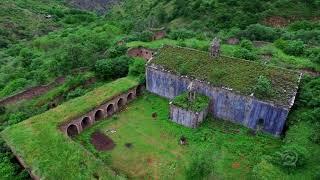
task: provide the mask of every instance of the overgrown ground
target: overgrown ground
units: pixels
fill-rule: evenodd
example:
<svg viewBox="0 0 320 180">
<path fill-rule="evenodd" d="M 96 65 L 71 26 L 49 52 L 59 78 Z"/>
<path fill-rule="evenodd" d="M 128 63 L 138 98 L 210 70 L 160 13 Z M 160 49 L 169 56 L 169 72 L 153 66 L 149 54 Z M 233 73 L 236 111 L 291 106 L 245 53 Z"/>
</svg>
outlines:
<svg viewBox="0 0 320 180">
<path fill-rule="evenodd" d="M 234 178 L 241 177 L 245 179 L 252 178 L 254 166 L 260 162 L 263 155 L 271 155 L 275 154 L 281 145 L 281 140 L 267 135 L 251 136 L 246 128 L 223 121 L 209 119 L 198 129 L 190 129 L 176 124 L 168 120 L 169 107 L 168 100 L 148 93 L 132 103 L 122 112 L 110 119 L 105 119 L 84 132 L 76 138 L 76 141 L 83 145 L 90 151 L 108 164 L 114 169 L 128 175 L 131 178 L 135 178 L 186 179 L 186 169 L 192 161 L 194 155 L 206 153 L 212 164 L 214 173 L 211 177 L 222 178 Z M 97 131 L 104 133 L 114 140 L 116 146 L 113 150 L 105 152 L 98 152 L 90 142 L 91 134 Z M 184 146 L 179 145 L 179 140 L 181 136 L 187 137 L 188 145 Z M 127 142 L 132 144 L 131 148 L 126 147 Z M 153 113 L 157 114 L 156 118 L 151 117 Z M 109 132 L 115 129 L 115 133 Z"/>
</svg>

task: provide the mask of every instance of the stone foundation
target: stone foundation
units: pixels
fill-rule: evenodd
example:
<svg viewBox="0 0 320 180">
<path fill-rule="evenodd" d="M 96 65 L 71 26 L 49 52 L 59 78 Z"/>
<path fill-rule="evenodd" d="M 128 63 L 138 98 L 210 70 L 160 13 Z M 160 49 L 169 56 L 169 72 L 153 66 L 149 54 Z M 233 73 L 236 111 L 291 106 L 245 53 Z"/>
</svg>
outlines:
<svg viewBox="0 0 320 180">
<path fill-rule="evenodd" d="M 172 121 L 185 126 L 187 127 L 194 128 L 198 127 L 201 123 L 206 117 L 208 113 L 208 108 L 207 108 L 200 112 L 195 112 L 188 110 L 182 108 L 174 105 L 171 102 L 170 104 L 170 118 Z"/>
</svg>

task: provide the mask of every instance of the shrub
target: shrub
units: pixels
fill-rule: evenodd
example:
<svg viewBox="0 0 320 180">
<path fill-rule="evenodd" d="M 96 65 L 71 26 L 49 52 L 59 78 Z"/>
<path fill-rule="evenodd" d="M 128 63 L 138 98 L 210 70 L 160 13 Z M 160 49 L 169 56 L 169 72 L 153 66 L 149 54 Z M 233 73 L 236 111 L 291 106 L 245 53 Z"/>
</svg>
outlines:
<svg viewBox="0 0 320 180">
<path fill-rule="evenodd" d="M 308 152 L 306 148 L 302 146 L 294 144 L 289 144 L 291 145 L 286 145 L 281 148 L 280 152 L 276 153 L 273 160 L 275 164 L 279 165 L 283 169 L 288 171 L 291 172 L 299 168 L 303 167 L 306 163 L 306 159 Z"/>
<path fill-rule="evenodd" d="M 126 52 L 128 48 L 126 46 L 122 45 L 121 46 L 117 45 L 109 49 L 108 50 L 108 57 L 110 58 L 114 58 L 120 56 L 125 55 Z"/>
<path fill-rule="evenodd" d="M 260 24 L 254 24 L 249 26 L 239 34 L 241 36 L 251 40 L 268 41 L 274 41 L 274 40 L 279 38 L 281 33 L 270 27 L 265 26 Z"/>
<path fill-rule="evenodd" d="M 141 83 L 145 83 L 145 60 L 139 58 L 135 58 L 137 59 L 134 59 L 134 61 L 132 65 L 130 65 L 129 70 L 129 75 L 138 77 L 139 78 L 139 82 Z"/>
<path fill-rule="evenodd" d="M 8 83 L 2 90 L 1 92 L 0 90 L 0 97 L 2 97 L 7 96 L 24 88 L 28 83 L 28 81 L 27 80 L 23 78 L 18 78 L 20 79 L 13 80 Z"/>
<path fill-rule="evenodd" d="M 129 70 L 129 63 L 131 60 L 132 59 L 125 56 L 121 56 L 121 57 L 110 59 L 100 60 L 96 62 L 95 67 L 95 71 L 98 77 L 102 78 L 103 79 L 111 79 L 123 77 L 127 75 Z"/>
<path fill-rule="evenodd" d="M 244 41 L 243 39 L 240 43 L 240 47 L 244 48 L 248 50 L 254 50 L 254 46 L 252 42 L 249 40 L 244 39 Z"/>
<path fill-rule="evenodd" d="M 300 90 L 299 99 L 299 104 L 300 102 L 303 106 L 314 107 L 320 107 L 320 78 L 316 78 L 312 79 L 308 82 L 304 84 Z"/>
<path fill-rule="evenodd" d="M 234 56 L 238 58 L 249 60 L 257 60 L 258 58 L 258 57 L 255 51 L 251 51 L 247 49 L 243 48 L 239 48 L 234 51 Z"/>
<path fill-rule="evenodd" d="M 277 40 L 274 42 L 275 47 L 276 47 L 282 50 L 286 48 L 288 45 L 287 41 L 281 38 Z"/>
<path fill-rule="evenodd" d="M 320 48 L 310 48 L 312 49 L 308 49 L 306 52 L 306 54 L 311 60 L 312 61 L 316 63 L 320 64 Z"/>
<path fill-rule="evenodd" d="M 180 29 L 176 30 L 172 30 L 169 34 L 169 37 L 172 39 L 177 40 L 182 39 L 186 39 L 194 37 L 196 34 L 192 31 L 184 29 Z"/>
<path fill-rule="evenodd" d="M 69 100 L 74 98 L 79 97 L 85 94 L 86 92 L 86 90 L 81 88 L 76 88 L 76 89 L 70 92 L 66 95 L 66 99 Z"/>
<path fill-rule="evenodd" d="M 254 92 L 257 97 L 260 97 L 271 96 L 273 92 L 272 87 L 271 81 L 266 77 L 264 76 L 259 76 L 257 80 L 257 82 L 255 86 L 254 87 Z"/>
<path fill-rule="evenodd" d="M 209 175 L 213 173 L 213 160 L 210 156 L 210 153 L 206 153 L 200 152 L 199 153 L 195 153 L 192 158 L 192 161 L 188 168 L 186 170 L 186 179 L 194 180 L 195 179 L 204 179 L 208 177 Z"/>
<path fill-rule="evenodd" d="M 152 40 L 153 32 L 149 31 L 144 31 L 140 33 L 138 37 L 139 40 L 141 41 L 148 42 Z"/>
<path fill-rule="evenodd" d="M 145 74 L 145 60 L 138 58 L 134 59 L 134 60 L 132 65 L 130 65 L 129 70 L 129 75 L 136 76 L 138 76 L 142 74 Z"/>
<path fill-rule="evenodd" d="M 304 50 L 305 46 L 304 42 L 299 40 L 294 40 L 292 41 L 288 41 L 288 42 L 287 46 L 283 49 L 285 53 L 291 55 L 300 56 L 304 54 Z"/>
<path fill-rule="evenodd" d="M 254 166 L 253 171 L 254 177 L 258 178 L 259 179 L 265 180 L 274 179 L 279 179 L 279 177 L 283 177 L 284 175 L 279 168 L 275 166 L 271 163 L 264 159 L 260 162 L 260 163 Z"/>
<path fill-rule="evenodd" d="M 297 21 L 293 23 L 288 26 L 288 29 L 292 31 L 305 30 L 312 30 L 316 28 L 318 27 L 316 26 L 320 26 L 315 23 L 312 23 L 313 22 L 304 20 L 302 21 Z"/>
</svg>

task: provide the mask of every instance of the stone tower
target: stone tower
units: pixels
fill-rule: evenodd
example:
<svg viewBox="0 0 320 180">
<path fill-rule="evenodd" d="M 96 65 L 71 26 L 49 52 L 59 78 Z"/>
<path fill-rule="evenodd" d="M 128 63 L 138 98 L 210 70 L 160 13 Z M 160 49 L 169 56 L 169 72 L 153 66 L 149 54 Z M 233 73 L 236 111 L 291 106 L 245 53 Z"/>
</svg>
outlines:
<svg viewBox="0 0 320 180">
<path fill-rule="evenodd" d="M 211 57 L 215 57 L 216 58 L 220 56 L 220 38 L 219 40 L 216 36 L 216 39 L 215 37 L 211 43 L 209 50 L 210 54 Z"/>
<path fill-rule="evenodd" d="M 195 100 L 196 99 L 196 95 L 194 85 L 193 87 L 193 82 L 191 82 L 188 86 L 187 88 L 188 92 L 188 96 L 189 102 L 191 102 Z"/>
</svg>

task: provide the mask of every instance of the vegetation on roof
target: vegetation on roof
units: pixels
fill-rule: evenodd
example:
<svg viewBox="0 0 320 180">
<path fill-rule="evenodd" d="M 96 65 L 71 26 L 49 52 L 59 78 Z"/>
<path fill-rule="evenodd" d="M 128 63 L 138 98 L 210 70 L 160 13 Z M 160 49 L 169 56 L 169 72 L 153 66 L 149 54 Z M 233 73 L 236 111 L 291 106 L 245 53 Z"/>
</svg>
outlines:
<svg viewBox="0 0 320 180">
<path fill-rule="evenodd" d="M 33 117 L 19 124 L 12 126 L 1 133 L 2 136 L 6 142 L 14 152 L 24 160 L 27 165 L 33 172 L 35 174 L 43 178 L 54 177 L 60 179 L 90 179 L 97 177 L 109 179 L 112 175 L 112 171 L 106 167 L 102 161 L 97 159 L 94 155 L 85 150 L 81 145 L 75 142 L 61 132 L 58 127 L 60 124 L 77 117 L 87 112 L 111 98 L 124 92 L 138 84 L 135 79 L 129 77 L 120 79 L 102 86 L 92 91 L 81 97 L 69 101 L 56 108 L 39 115 Z"/>
<path fill-rule="evenodd" d="M 172 102 L 173 104 L 174 105 L 180 107 L 184 109 L 190 110 L 195 112 L 199 112 L 203 110 L 208 107 L 210 101 L 208 97 L 204 95 L 196 93 L 195 98 L 193 101 L 190 101 L 188 97 L 188 93 L 184 93 L 180 95 L 175 97 Z"/>
<path fill-rule="evenodd" d="M 262 75 L 271 80 L 274 93 L 270 96 L 259 97 L 264 100 L 269 100 L 280 105 L 289 105 L 290 101 L 296 90 L 296 87 L 298 83 L 299 75 L 297 72 L 271 66 L 268 66 L 253 62 L 224 56 L 220 56 L 219 58 L 215 59 L 209 56 L 209 53 L 201 51 L 185 48 L 168 46 L 164 46 L 159 52 L 156 58 L 151 62 L 158 65 L 159 65 L 168 70 L 172 71 L 181 75 L 185 75 L 202 80 L 208 81 L 215 86 L 222 86 L 230 88 L 246 95 L 252 95 L 254 87 L 257 83 L 257 77 Z"/>
</svg>

